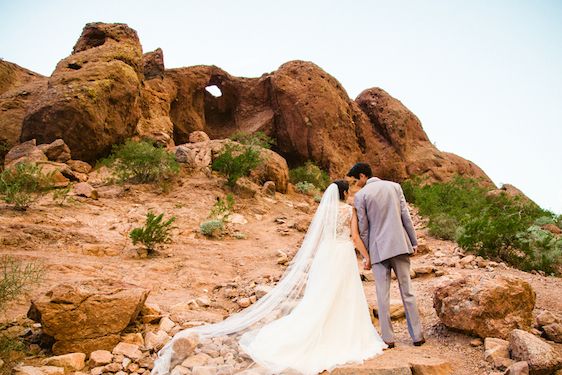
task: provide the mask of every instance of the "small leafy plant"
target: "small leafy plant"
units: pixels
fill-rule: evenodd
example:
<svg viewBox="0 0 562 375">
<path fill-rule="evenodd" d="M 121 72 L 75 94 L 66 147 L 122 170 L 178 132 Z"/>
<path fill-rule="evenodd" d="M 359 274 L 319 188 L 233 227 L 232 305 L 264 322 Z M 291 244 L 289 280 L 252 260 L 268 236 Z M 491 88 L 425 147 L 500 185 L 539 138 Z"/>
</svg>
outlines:
<svg viewBox="0 0 562 375">
<path fill-rule="evenodd" d="M 289 178 L 291 182 L 296 185 L 299 183 L 309 183 L 313 185 L 318 189 L 322 191 L 328 187 L 330 183 L 330 178 L 328 174 L 319 167 L 312 162 L 308 161 L 302 166 L 293 169 L 289 171 Z"/>
<path fill-rule="evenodd" d="M 237 180 L 241 177 L 246 176 L 261 163 L 261 159 L 259 149 L 253 146 L 245 147 L 234 144 L 227 144 L 222 153 L 212 162 L 212 169 L 221 173 L 227 177 L 227 185 L 231 187 L 235 186 Z"/>
<path fill-rule="evenodd" d="M 200 225 L 200 229 L 201 233 L 208 237 L 219 237 L 222 233 L 224 229 L 224 224 L 223 220 L 217 219 L 212 219 L 202 222 Z"/>
<path fill-rule="evenodd" d="M 164 212 L 157 216 L 153 212 L 149 211 L 146 216 L 145 226 L 134 228 L 129 234 L 129 236 L 132 240 L 133 244 L 142 243 L 146 248 L 149 254 L 153 253 L 156 245 L 160 244 L 167 243 L 171 240 L 170 232 L 173 228 L 172 225 L 177 217 L 173 216 L 164 222 Z"/>
<path fill-rule="evenodd" d="M 53 190 L 52 195 L 53 199 L 59 206 L 63 206 L 67 203 L 71 203 L 75 201 L 74 200 L 71 196 L 70 198 L 70 192 L 73 186 L 69 185 L 66 187 L 55 189 Z"/>
<path fill-rule="evenodd" d="M 44 174 L 38 165 L 31 163 L 19 163 L 13 167 L 0 172 L 0 194 L 5 202 L 9 204 L 13 204 L 15 210 L 24 211 L 38 198 L 52 188 L 53 184 L 53 173 Z"/>
<path fill-rule="evenodd" d="M 114 146 L 111 154 L 108 158 L 101 161 L 101 165 L 106 165 L 112 168 L 116 177 L 119 182 L 143 183 L 154 182 L 160 182 L 170 178 L 179 173 L 179 163 L 175 160 L 175 156 L 161 147 L 157 147 L 147 141 L 139 141 L 127 140 L 124 144 L 120 145 Z"/>
<path fill-rule="evenodd" d="M 225 221 L 231 213 L 235 204 L 235 200 L 233 194 L 227 194 L 225 198 L 218 198 L 216 202 L 213 206 L 209 214 L 209 218 L 213 218 Z"/>
<path fill-rule="evenodd" d="M 207 220 L 200 224 L 200 229 L 201 233 L 208 237 L 220 237 L 224 233 L 226 221 L 232 212 L 235 204 L 235 200 L 233 194 L 227 194 L 225 198 L 218 198 L 217 200 L 211 209 Z"/>
<path fill-rule="evenodd" d="M 42 277 L 44 269 L 42 265 L 36 262 L 23 263 L 10 256 L 4 255 L 0 257 L 0 312 L 3 311 L 7 303 L 16 298 L 28 289 L 30 285 L 38 282 Z"/>
</svg>

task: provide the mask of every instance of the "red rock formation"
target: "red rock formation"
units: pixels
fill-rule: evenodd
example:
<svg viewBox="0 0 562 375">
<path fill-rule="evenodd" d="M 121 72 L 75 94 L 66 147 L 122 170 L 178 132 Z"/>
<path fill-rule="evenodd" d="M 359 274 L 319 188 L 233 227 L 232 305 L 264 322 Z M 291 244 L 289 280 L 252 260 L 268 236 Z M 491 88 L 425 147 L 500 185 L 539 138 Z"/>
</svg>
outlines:
<svg viewBox="0 0 562 375">
<path fill-rule="evenodd" d="M 92 161 L 108 152 L 112 145 L 134 135 L 137 123 L 140 117 L 139 99 L 142 74 L 142 51 L 136 32 L 123 24 L 111 24 L 93 23 L 86 25 L 74 48 L 73 54 L 59 62 L 53 74 L 49 79 L 47 91 L 40 95 L 30 106 L 23 122 L 21 140 L 37 139 L 38 143 L 49 143 L 61 137 L 70 148 L 73 155 L 78 159 Z"/>
<path fill-rule="evenodd" d="M 216 66 L 198 66 L 166 70 L 161 49 L 143 55 L 136 32 L 124 24 L 87 24 L 71 55 L 60 62 L 48 82 L 48 89 L 38 92 L 33 99 L 21 105 L 26 111 L 21 133 L 21 141 L 37 139 L 38 143 L 49 143 L 58 138 L 63 139 L 76 159 L 91 161 L 107 154 L 112 145 L 130 137 L 149 137 L 164 145 L 182 144 L 189 142 L 189 134 L 195 131 L 205 131 L 212 139 L 225 138 L 237 131 L 253 132 L 262 131 L 276 140 L 275 150 L 283 156 L 292 168 L 310 159 L 328 170 L 333 177 L 344 175 L 353 163 L 359 161 L 369 162 L 378 177 L 399 181 L 413 175 L 422 175 L 434 180 L 445 180 L 456 174 L 480 178 L 492 185 L 483 171 L 472 163 L 455 155 L 438 151 L 429 140 L 416 116 L 397 100 L 378 88 L 365 90 L 355 101 L 351 100 L 338 81 L 313 63 L 301 61 L 292 61 L 282 65 L 277 71 L 255 78 L 234 77 Z M 221 91 L 221 95 L 215 97 L 204 89 L 215 84 Z M 9 116 L 0 114 L 0 125 Z M 17 129 L 18 116 L 12 129 Z"/>
</svg>

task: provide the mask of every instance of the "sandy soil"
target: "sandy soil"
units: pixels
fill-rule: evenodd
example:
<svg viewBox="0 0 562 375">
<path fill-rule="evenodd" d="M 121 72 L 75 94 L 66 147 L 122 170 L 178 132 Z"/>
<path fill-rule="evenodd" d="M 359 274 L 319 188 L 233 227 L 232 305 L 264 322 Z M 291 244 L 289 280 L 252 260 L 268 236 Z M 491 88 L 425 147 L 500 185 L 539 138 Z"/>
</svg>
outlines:
<svg viewBox="0 0 562 375">
<path fill-rule="evenodd" d="M 310 197 L 297 194 L 279 195 L 274 198 L 236 199 L 235 212 L 242 215 L 249 222 L 232 226 L 246 235 L 245 239 L 228 238 L 211 240 L 199 235 L 199 223 L 206 219 L 217 197 L 225 197 L 221 179 L 198 176 L 185 176 L 166 193 L 151 185 L 99 187 L 101 197 L 98 201 L 77 197 L 75 202 L 61 207 L 47 197 L 36 203 L 26 212 L 15 212 L 2 203 L 0 207 L 0 252 L 26 261 L 35 260 L 43 264 L 46 271 L 42 282 L 10 305 L 0 321 L 7 322 L 24 316 L 33 297 L 48 290 L 58 283 L 96 278 L 113 278 L 139 285 L 150 290 L 149 302 L 158 304 L 164 311 L 170 311 L 174 305 L 205 296 L 211 301 L 210 307 L 194 309 L 180 318 L 203 321 L 217 321 L 239 309 L 238 305 L 225 295 L 224 290 L 228 283 L 236 283 L 241 291 L 257 283 L 272 283 L 282 275 L 285 267 L 277 264 L 277 253 L 280 249 L 293 255 L 304 235 L 303 229 L 311 218 L 316 206 Z M 433 308 L 433 290 L 443 277 L 428 276 L 413 279 L 428 343 L 420 348 L 412 347 L 405 321 L 395 322 L 398 347 L 366 363 L 363 367 L 399 362 L 410 356 L 417 356 L 446 359 L 454 365 L 454 374 L 487 374 L 494 373 L 483 357 L 483 348 L 470 346 L 471 337 L 447 330 L 439 321 Z M 155 257 L 141 258 L 128 237 L 129 230 L 143 223 L 145 215 L 149 209 L 177 217 L 172 242 L 164 247 Z M 494 271 L 518 276 L 530 282 L 537 294 L 536 313 L 544 309 L 562 313 L 562 279 L 531 274 L 512 269 L 498 269 Z M 429 254 L 412 257 L 412 266 L 433 265 L 439 251 L 443 257 L 452 256 L 456 248 L 454 243 L 428 237 L 422 220 L 414 214 L 419 236 L 433 250 Z M 487 273 L 485 269 L 464 269 L 441 267 L 446 274 Z M 368 281 L 364 283 L 368 303 L 375 304 L 375 286 Z M 397 285 L 393 280 L 392 298 L 400 299 Z"/>
</svg>

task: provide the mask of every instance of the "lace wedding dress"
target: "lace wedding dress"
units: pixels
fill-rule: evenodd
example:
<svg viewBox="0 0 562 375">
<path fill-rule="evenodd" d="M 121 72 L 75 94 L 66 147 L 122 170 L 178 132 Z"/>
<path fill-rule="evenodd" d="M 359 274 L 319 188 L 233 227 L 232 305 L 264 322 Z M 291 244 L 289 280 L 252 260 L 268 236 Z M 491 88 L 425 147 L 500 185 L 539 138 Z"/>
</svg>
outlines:
<svg viewBox="0 0 562 375">
<path fill-rule="evenodd" d="M 189 329 L 179 332 L 160 352 L 152 373 L 159 375 L 167 374 L 185 359 L 180 351 L 181 345 L 174 345 L 174 341 L 196 334 L 204 344 L 206 340 L 214 345 L 228 343 L 241 355 L 249 356 L 254 363 L 252 373 L 269 374 L 282 374 L 286 373 L 315 374 L 346 364 L 359 362 L 381 353 L 386 346 L 372 325 L 365 296 L 360 279 L 354 248 L 350 238 L 350 223 L 352 215 L 352 207 L 340 202 L 337 186 L 332 184 L 327 189 L 301 246 L 283 277 L 272 291 L 251 306 L 219 323 Z M 235 369 L 239 373 L 244 369 Z"/>
</svg>

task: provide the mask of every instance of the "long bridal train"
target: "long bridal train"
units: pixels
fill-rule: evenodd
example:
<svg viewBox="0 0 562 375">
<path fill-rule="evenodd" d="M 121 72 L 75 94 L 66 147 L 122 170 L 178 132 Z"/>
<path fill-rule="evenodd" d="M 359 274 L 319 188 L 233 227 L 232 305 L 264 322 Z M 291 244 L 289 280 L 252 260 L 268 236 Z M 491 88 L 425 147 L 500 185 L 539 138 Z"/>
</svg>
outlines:
<svg viewBox="0 0 562 375">
<path fill-rule="evenodd" d="M 220 353 L 234 368 L 235 372 L 242 372 L 246 368 L 253 368 L 253 373 L 272 374 L 292 373 L 315 374 L 348 363 L 356 363 L 381 353 L 386 346 L 371 323 L 366 300 L 360 279 L 354 248 L 350 238 L 351 206 L 339 201 L 338 187 L 332 183 L 325 192 L 301 246 L 282 278 L 272 290 L 253 305 L 218 323 L 187 329 L 179 332 L 159 353 L 152 374 L 159 375 L 168 374 L 192 352 L 182 353 L 182 340 L 194 335 L 198 336 L 200 343 L 196 351 Z M 205 366 L 225 366 L 218 360 L 211 360 Z"/>
</svg>

